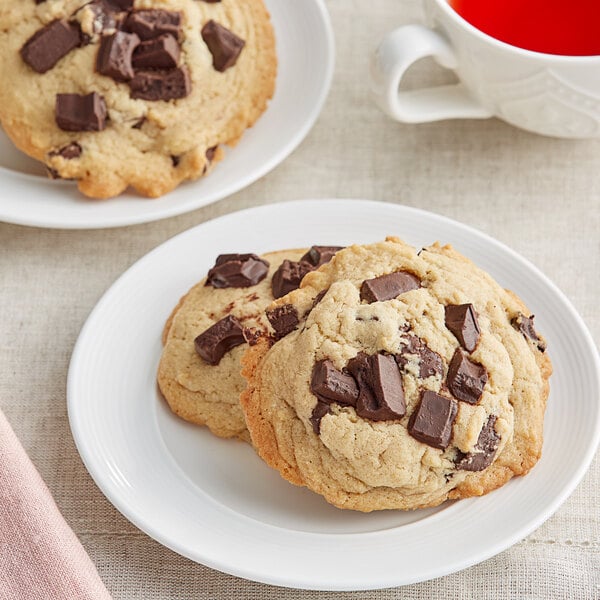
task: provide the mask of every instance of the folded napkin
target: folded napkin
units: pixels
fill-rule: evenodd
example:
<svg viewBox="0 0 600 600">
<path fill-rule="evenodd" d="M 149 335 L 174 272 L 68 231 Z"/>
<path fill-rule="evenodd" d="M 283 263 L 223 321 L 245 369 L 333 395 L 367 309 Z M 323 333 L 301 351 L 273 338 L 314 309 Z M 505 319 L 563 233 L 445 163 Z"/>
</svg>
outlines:
<svg viewBox="0 0 600 600">
<path fill-rule="evenodd" d="M 61 515 L 48 489 L 18 440 L 5 417 L 0 410 L 0 600 L 110 600 L 110 595 L 102 583 L 94 566 L 80 543 Z"/>
</svg>

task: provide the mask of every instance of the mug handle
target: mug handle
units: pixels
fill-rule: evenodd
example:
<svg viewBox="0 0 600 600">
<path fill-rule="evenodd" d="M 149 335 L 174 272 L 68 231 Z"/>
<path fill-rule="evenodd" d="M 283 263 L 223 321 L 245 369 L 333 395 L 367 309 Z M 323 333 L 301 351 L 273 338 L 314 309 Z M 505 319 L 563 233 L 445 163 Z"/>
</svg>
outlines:
<svg viewBox="0 0 600 600">
<path fill-rule="evenodd" d="M 389 33 L 382 41 L 371 60 L 371 90 L 377 104 L 383 111 L 396 120 L 409 123 L 427 122 L 455 118 L 488 118 L 493 116 L 491 112 L 476 102 L 462 83 L 399 92 L 399 85 L 407 69 L 419 59 L 429 56 L 433 57 L 442 67 L 453 70 L 457 67 L 456 55 L 449 43 L 440 33 L 421 25 L 414 24 L 401 27 Z"/>
</svg>

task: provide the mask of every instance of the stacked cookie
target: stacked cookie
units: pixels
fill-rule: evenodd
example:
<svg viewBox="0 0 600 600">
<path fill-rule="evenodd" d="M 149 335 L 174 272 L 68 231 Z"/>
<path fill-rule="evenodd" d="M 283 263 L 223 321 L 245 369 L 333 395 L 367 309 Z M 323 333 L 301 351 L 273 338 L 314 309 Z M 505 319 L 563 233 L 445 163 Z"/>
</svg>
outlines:
<svg viewBox="0 0 600 600">
<path fill-rule="evenodd" d="M 45 163 L 51 177 L 76 180 L 82 193 L 99 199 L 117 195 L 130 185 L 145 196 L 159 196 L 175 188 L 181 181 L 201 177 L 223 156 L 222 144 L 234 144 L 262 113 L 274 91 L 276 68 L 274 33 L 263 0 L 28 0 L 0 8 L 0 50 L 4 59 L 0 65 L 0 80 L 11 83 L 0 90 L 0 123 L 20 150 Z"/>
<path fill-rule="evenodd" d="M 532 317 L 522 301 L 450 247 L 436 244 L 418 251 L 394 237 L 380 243 L 344 248 L 313 249 L 298 260 L 294 254 L 277 268 L 270 266 L 272 303 L 267 304 L 266 283 L 262 295 L 264 309 L 251 324 L 252 334 L 246 334 L 243 322 L 233 335 L 233 325 L 219 320 L 209 327 L 195 319 L 180 323 L 180 331 L 187 329 L 186 353 L 197 368 L 210 370 L 211 360 L 235 369 L 241 359 L 246 384 L 238 378 L 235 393 L 241 392 L 237 435 L 250 438 L 259 455 L 290 482 L 308 487 L 338 507 L 366 511 L 382 509 L 410 509 L 437 505 L 446 500 L 484 494 L 506 483 L 511 477 L 529 472 L 541 454 L 544 413 L 551 367 L 543 339 L 535 330 Z M 166 354 L 180 307 L 168 328 Z M 228 350 L 232 334 L 242 347 Z M 229 264 L 222 257 L 214 268 Z M 211 273 L 202 288 L 210 285 Z"/>
<path fill-rule="evenodd" d="M 158 371 L 158 385 L 173 412 L 191 423 L 208 426 L 213 433 L 221 437 L 235 437 L 251 441 L 238 399 L 246 384 L 240 373 L 242 356 L 247 347 L 255 344 L 260 337 L 271 335 L 272 329 L 265 311 L 274 300 L 297 288 L 305 274 L 329 260 L 337 248 L 314 247 L 309 250 L 286 250 L 264 254 L 260 257 L 254 254 L 227 254 L 219 256 L 205 278 L 191 289 L 179 302 L 168 319 L 163 331 L 163 351 Z"/>
</svg>

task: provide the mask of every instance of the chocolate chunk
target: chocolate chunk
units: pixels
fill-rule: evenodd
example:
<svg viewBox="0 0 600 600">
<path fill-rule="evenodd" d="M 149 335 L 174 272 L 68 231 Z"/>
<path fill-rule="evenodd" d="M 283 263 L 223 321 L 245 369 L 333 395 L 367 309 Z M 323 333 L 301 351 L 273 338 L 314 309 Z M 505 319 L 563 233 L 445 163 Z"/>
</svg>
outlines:
<svg viewBox="0 0 600 600">
<path fill-rule="evenodd" d="M 204 361 L 211 365 L 217 365 L 226 352 L 239 345 L 243 344 L 245 340 L 242 327 L 238 319 L 230 314 L 210 327 L 200 335 L 195 338 L 194 342 L 196 351 Z"/>
<path fill-rule="evenodd" d="M 186 97 L 191 92 L 191 83 L 188 70 L 185 66 L 171 70 L 137 71 L 135 75 L 129 82 L 132 98 L 152 101 L 178 99 Z"/>
<path fill-rule="evenodd" d="M 310 419 L 313 429 L 314 433 L 318 435 L 320 434 L 320 426 L 321 420 L 325 415 L 330 413 L 331 409 L 329 404 L 319 401 L 318 401 L 312 412 Z"/>
<path fill-rule="evenodd" d="M 253 328 L 249 328 L 243 327 L 243 335 L 246 342 L 251 346 L 256 345 L 259 339 L 262 335 L 262 333 L 259 329 Z"/>
<path fill-rule="evenodd" d="M 50 167 L 46 166 L 46 171 L 49 178 L 55 180 L 63 179 L 58 172 L 54 169 Z"/>
<path fill-rule="evenodd" d="M 107 0 L 94 0 L 94 1 L 84 5 L 80 10 L 87 8 L 93 13 L 92 32 L 96 34 L 101 34 L 103 31 L 116 28 L 117 24 L 115 16 L 115 11 L 118 11 L 118 7 L 116 7 Z"/>
<path fill-rule="evenodd" d="M 215 146 L 208 148 L 205 153 L 206 158 L 208 162 L 212 162 L 216 153 L 218 146 Z"/>
<path fill-rule="evenodd" d="M 106 121 L 107 111 L 104 98 L 97 93 L 94 92 L 87 95 L 69 94 L 56 94 L 55 119 L 59 128 L 65 131 L 100 131 L 104 129 Z"/>
<path fill-rule="evenodd" d="M 275 298 L 281 297 L 298 288 L 302 280 L 307 273 L 330 261 L 333 256 L 342 247 L 312 246 L 308 252 L 302 256 L 298 262 L 286 260 L 283 262 L 273 276 L 272 283 L 272 291 Z"/>
<path fill-rule="evenodd" d="M 546 348 L 546 343 L 538 335 L 534 327 L 534 315 L 527 317 L 521 313 L 518 313 L 517 316 L 512 319 L 511 323 L 513 327 L 523 334 L 524 337 L 536 342 L 536 346 L 541 352 L 545 352 Z"/>
<path fill-rule="evenodd" d="M 213 68 L 221 73 L 235 64 L 245 44 L 243 40 L 226 28 L 210 19 L 202 28 L 201 33 L 203 39 L 213 57 Z"/>
<path fill-rule="evenodd" d="M 131 127 L 135 129 L 141 129 L 143 125 L 146 121 L 146 117 L 144 116 L 142 116 L 134 122 Z"/>
<path fill-rule="evenodd" d="M 326 294 L 328 290 L 328 288 L 319 292 L 313 301 L 312 308 L 314 308 L 323 298 Z"/>
<path fill-rule="evenodd" d="M 420 280 L 414 274 L 404 271 L 398 271 L 393 273 L 364 281 L 360 290 L 360 298 L 370 303 L 378 301 L 384 301 L 393 299 L 401 294 L 412 290 L 417 289 L 421 286 Z"/>
<path fill-rule="evenodd" d="M 409 355 L 413 355 L 417 357 L 419 368 L 419 377 L 424 378 L 432 376 L 441 376 L 443 373 L 443 362 L 441 356 L 429 348 L 425 342 L 419 337 L 412 335 L 407 335 L 401 339 L 400 353 L 394 357 L 400 367 L 405 367 L 409 361 Z"/>
<path fill-rule="evenodd" d="M 21 57 L 33 70 L 39 73 L 44 73 L 54 67 L 61 58 L 80 45 L 81 41 L 81 31 L 79 25 L 65 20 L 54 20 L 43 27 L 30 37 L 20 50 Z"/>
<path fill-rule="evenodd" d="M 343 247 L 331 246 L 313 246 L 299 260 L 310 264 L 315 268 L 317 268 L 331 260 L 337 251 L 343 249 Z"/>
<path fill-rule="evenodd" d="M 449 305 L 445 307 L 445 322 L 446 326 L 455 336 L 461 344 L 468 352 L 472 352 L 476 348 L 480 335 L 480 330 L 477 319 L 476 311 L 471 303 L 460 305 Z"/>
<path fill-rule="evenodd" d="M 171 155 L 171 159 L 173 167 L 177 167 L 178 166 L 180 162 L 180 158 L 179 156 Z"/>
<path fill-rule="evenodd" d="M 304 314 L 304 315 L 305 320 L 314 308 L 322 299 L 325 295 L 329 289 L 325 289 L 318 293 L 313 300 L 312 304 L 309 308 Z"/>
<path fill-rule="evenodd" d="M 322 360 L 317 362 L 313 368 L 311 382 L 310 386 L 312 391 L 321 402 L 330 403 L 337 402 L 338 404 L 355 406 L 359 395 L 359 390 L 355 380 L 351 375 L 344 373 L 336 368 L 330 360 Z"/>
<path fill-rule="evenodd" d="M 298 288 L 304 276 L 314 268 L 305 262 L 299 262 L 291 261 L 286 259 L 282 263 L 272 277 L 272 291 L 274 298 L 279 298 Z"/>
<path fill-rule="evenodd" d="M 447 384 L 450 391 L 454 397 L 471 404 L 477 404 L 481 397 L 484 387 L 488 380 L 488 375 L 485 367 L 480 364 L 471 361 L 466 354 L 461 348 L 457 348 L 449 365 L 447 379 Z"/>
<path fill-rule="evenodd" d="M 348 370 L 355 378 L 359 387 L 359 394 L 356 407 L 356 412 L 360 417 L 376 421 L 401 419 L 405 414 L 406 410 L 402 380 L 399 369 L 393 357 L 388 355 L 378 354 L 370 356 L 362 352 L 349 361 L 347 366 Z"/>
<path fill-rule="evenodd" d="M 284 337 L 296 328 L 299 322 L 299 319 L 297 310 L 292 304 L 285 304 L 266 311 L 267 318 L 275 331 L 275 338 L 278 340 Z"/>
<path fill-rule="evenodd" d="M 132 56 L 135 49 L 140 43 L 139 37 L 135 34 L 126 33 L 121 31 L 117 31 L 113 35 L 107 36 L 103 36 L 101 39 L 96 62 L 96 71 L 117 81 L 126 81 L 132 78 L 134 75 L 132 64 Z"/>
<path fill-rule="evenodd" d="M 408 425 L 408 431 L 410 435 L 419 441 L 435 448 L 443 450 L 447 448 L 452 436 L 452 426 L 458 410 L 458 403 L 454 400 L 440 395 L 431 391 L 422 391 L 419 405 L 410 417 Z"/>
<path fill-rule="evenodd" d="M 107 0 L 118 8 L 125 11 L 130 9 L 134 7 L 133 6 L 134 0 Z"/>
<path fill-rule="evenodd" d="M 57 150 L 51 151 L 48 156 L 60 156 L 65 159 L 69 160 L 77 158 L 82 154 L 82 148 L 77 142 L 73 142 Z"/>
<path fill-rule="evenodd" d="M 378 407 L 366 407 L 366 411 L 359 405 L 357 411 L 359 415 L 375 420 L 388 420 L 401 418 L 406 414 L 406 408 L 401 375 L 393 356 L 377 354 L 370 358 L 371 374 L 371 385 Z M 370 413 L 363 416 L 362 412 Z"/>
<path fill-rule="evenodd" d="M 127 17 L 123 25 L 125 30 L 138 35 L 141 40 L 147 40 L 159 37 L 164 34 L 172 34 L 177 40 L 181 30 L 181 14 L 177 12 L 155 9 L 139 10 L 130 13 Z"/>
<path fill-rule="evenodd" d="M 266 260 L 262 259 L 255 254 L 224 254 L 218 256 L 214 266 L 209 270 L 205 285 L 209 285 L 216 288 L 227 288 L 232 287 L 236 288 L 249 287 L 257 284 L 265 278 L 268 272 L 269 264 Z"/>
<path fill-rule="evenodd" d="M 455 461 L 456 468 L 461 470 L 472 471 L 481 471 L 491 465 L 500 442 L 500 438 L 494 428 L 495 423 L 498 418 L 494 415 L 490 415 L 487 422 L 483 427 L 479 435 L 478 440 L 475 446 L 475 451 L 466 454 L 459 452 Z"/>
<path fill-rule="evenodd" d="M 175 68 L 178 63 L 180 55 L 180 49 L 178 41 L 172 35 L 164 34 L 155 39 L 148 40 L 141 43 L 134 51 L 132 62 L 135 69 L 166 69 Z"/>
</svg>

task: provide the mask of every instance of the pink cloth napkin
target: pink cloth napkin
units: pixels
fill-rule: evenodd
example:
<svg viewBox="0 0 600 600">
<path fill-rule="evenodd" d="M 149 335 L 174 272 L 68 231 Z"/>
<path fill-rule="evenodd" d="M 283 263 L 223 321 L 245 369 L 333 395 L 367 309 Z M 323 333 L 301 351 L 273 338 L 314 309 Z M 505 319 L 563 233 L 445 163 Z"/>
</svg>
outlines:
<svg viewBox="0 0 600 600">
<path fill-rule="evenodd" d="M 77 538 L 60 513 L 47 487 L 22 447 L 5 417 L 0 410 L 0 600 L 110 600 L 110 595 L 102 583 L 94 566 Z"/>
</svg>

